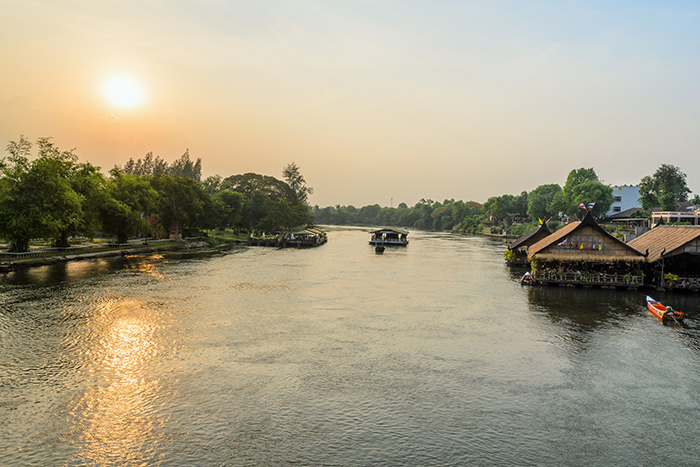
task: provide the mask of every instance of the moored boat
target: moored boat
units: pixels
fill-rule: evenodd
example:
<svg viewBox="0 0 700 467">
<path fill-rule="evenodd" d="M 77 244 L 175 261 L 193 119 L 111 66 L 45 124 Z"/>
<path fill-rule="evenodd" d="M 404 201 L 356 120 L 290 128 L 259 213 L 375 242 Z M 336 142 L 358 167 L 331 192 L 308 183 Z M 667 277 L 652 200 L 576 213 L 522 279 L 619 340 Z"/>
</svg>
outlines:
<svg viewBox="0 0 700 467">
<path fill-rule="evenodd" d="M 535 285 L 536 281 L 533 275 L 528 271 L 522 276 L 521 281 L 521 285 Z"/>
<path fill-rule="evenodd" d="M 659 302 L 648 296 L 646 297 L 647 303 L 647 307 L 649 311 L 663 322 L 668 322 L 672 321 L 676 322 L 683 321 L 684 313 L 679 311 L 673 310 L 672 306 L 665 306 Z"/>
</svg>

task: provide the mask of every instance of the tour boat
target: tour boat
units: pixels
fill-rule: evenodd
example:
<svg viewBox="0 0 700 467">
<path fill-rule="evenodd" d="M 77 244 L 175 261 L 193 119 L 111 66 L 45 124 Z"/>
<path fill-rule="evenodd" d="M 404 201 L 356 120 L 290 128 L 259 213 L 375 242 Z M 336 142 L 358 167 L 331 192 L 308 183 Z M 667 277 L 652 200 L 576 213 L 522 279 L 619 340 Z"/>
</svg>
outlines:
<svg viewBox="0 0 700 467">
<path fill-rule="evenodd" d="M 395 246 L 406 246 L 408 243 L 407 236 L 409 232 L 404 230 L 399 230 L 391 228 L 384 228 L 369 232 L 372 236 L 369 242 L 370 245 Z"/>
<path fill-rule="evenodd" d="M 683 320 L 684 313 L 679 311 L 674 310 L 669 305 L 668 307 L 663 305 L 659 302 L 648 296 L 646 297 L 647 303 L 647 307 L 649 311 L 663 322 L 673 321 L 677 322 Z"/>
</svg>

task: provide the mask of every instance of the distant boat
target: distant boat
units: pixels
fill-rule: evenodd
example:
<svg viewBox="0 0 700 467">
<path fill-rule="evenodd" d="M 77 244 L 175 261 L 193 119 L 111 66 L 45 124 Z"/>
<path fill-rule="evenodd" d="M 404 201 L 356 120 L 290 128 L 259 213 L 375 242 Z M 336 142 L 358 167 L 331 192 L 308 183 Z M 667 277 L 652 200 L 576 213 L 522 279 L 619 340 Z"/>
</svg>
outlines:
<svg viewBox="0 0 700 467">
<path fill-rule="evenodd" d="M 409 233 L 408 231 L 389 228 L 384 228 L 368 232 L 372 235 L 369 243 L 370 245 L 393 246 L 406 246 L 408 243 L 407 236 Z"/>
<path fill-rule="evenodd" d="M 530 272 L 527 272 L 522 276 L 521 281 L 521 285 L 535 285 L 536 281 L 534 277 Z"/>
<path fill-rule="evenodd" d="M 679 311 L 674 310 L 669 306 L 665 306 L 648 296 L 646 297 L 647 303 L 647 307 L 649 311 L 663 322 L 678 322 L 683 320 L 684 313 Z"/>
</svg>

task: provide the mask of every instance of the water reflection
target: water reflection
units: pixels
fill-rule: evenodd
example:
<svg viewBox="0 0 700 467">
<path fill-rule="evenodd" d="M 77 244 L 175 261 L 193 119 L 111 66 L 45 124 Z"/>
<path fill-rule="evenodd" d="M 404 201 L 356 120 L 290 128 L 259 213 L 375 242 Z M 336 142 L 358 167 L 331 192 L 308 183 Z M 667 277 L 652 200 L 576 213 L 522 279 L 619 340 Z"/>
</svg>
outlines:
<svg viewBox="0 0 700 467">
<path fill-rule="evenodd" d="M 14 271 L 0 276 L 1 283 L 8 285 L 25 285 L 29 284 L 33 286 L 40 287 L 55 285 L 63 285 L 64 283 L 79 280 L 87 279 L 101 275 L 115 267 L 115 259 L 95 259 L 93 260 L 73 261 L 29 268 L 21 267 Z"/>
<path fill-rule="evenodd" d="M 410 246 L 378 257 L 368 245 L 365 231 L 337 228 L 328 244 L 312 250 L 248 249 L 204 261 L 130 257 L 110 259 L 103 274 L 80 276 L 97 265 L 56 265 L 56 276 L 66 281 L 51 285 L 51 272 L 29 276 L 30 282 L 4 287 L 0 307 L 0 465 L 598 465 L 695 465 L 699 454 L 694 442 L 700 435 L 697 420 L 700 353 L 690 343 L 700 341 L 694 328 L 670 329 L 659 325 L 644 308 L 644 292 L 550 287 L 523 288 L 503 264 L 501 243 L 484 238 L 413 232 Z M 689 297 L 668 302 L 692 317 L 697 301 Z M 651 433 L 657 441 L 632 450 Z"/>
<path fill-rule="evenodd" d="M 150 256 L 138 255 L 131 255 L 124 257 L 128 260 L 125 264 L 125 268 L 145 275 L 149 275 L 157 279 L 163 279 L 164 277 L 160 270 L 160 264 L 165 258 L 159 254 L 149 255 Z"/>
<path fill-rule="evenodd" d="M 162 421 L 155 414 L 155 404 L 164 391 L 159 380 L 151 378 L 145 369 L 149 361 L 158 351 L 155 335 L 157 330 L 156 315 L 135 300 L 113 300 L 102 303 L 99 311 L 87 325 L 100 331 L 86 345 L 84 352 L 90 355 L 92 363 L 87 373 L 93 374 L 97 381 L 96 387 L 88 390 L 74 405 L 70 411 L 74 418 L 74 424 L 71 436 L 81 446 L 77 454 L 81 462 L 90 465 L 121 465 L 142 464 L 153 460 L 157 448 Z"/>
</svg>

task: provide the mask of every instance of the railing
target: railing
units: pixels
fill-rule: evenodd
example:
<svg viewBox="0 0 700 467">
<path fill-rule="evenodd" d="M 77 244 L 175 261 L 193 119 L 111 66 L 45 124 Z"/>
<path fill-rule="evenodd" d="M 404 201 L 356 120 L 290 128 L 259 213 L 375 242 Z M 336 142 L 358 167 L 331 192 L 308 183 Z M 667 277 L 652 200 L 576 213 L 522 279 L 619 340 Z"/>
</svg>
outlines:
<svg viewBox="0 0 700 467">
<path fill-rule="evenodd" d="M 562 283 L 584 285 L 599 285 L 622 286 L 642 286 L 644 276 L 639 275 L 621 274 L 614 274 L 575 272 L 547 271 L 543 272 L 537 272 L 534 276 L 537 281 L 555 283 Z"/>
<path fill-rule="evenodd" d="M 681 277 L 679 276 L 677 280 L 674 280 L 671 284 L 669 281 L 665 280 L 662 281 L 662 285 L 666 287 L 670 287 L 676 289 L 700 289 L 700 278 L 694 277 Z"/>
<path fill-rule="evenodd" d="M 125 243 L 103 243 L 66 247 L 41 247 L 25 252 L 6 252 L 0 251 L 0 258 L 8 259 L 8 261 L 39 256 L 46 253 L 67 253 L 95 249 L 106 248 L 120 248 L 137 247 L 145 244 L 143 239 L 138 239 L 138 240 Z M 147 239 L 148 244 L 162 242 L 168 242 L 172 240 L 168 239 Z"/>
</svg>

